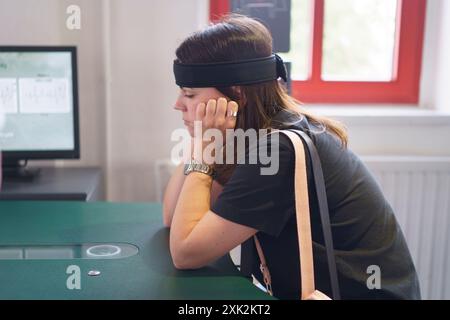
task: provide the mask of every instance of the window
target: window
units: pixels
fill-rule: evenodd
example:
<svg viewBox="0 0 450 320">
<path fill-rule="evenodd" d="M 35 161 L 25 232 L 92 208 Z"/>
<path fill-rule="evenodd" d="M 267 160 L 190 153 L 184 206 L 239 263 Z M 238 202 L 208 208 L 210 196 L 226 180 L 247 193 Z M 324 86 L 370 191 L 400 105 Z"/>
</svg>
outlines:
<svg viewBox="0 0 450 320">
<path fill-rule="evenodd" d="M 292 95 L 303 102 L 314 103 L 381 103 L 418 104 L 426 5 L 426 0 L 291 0 L 291 46 L 289 52 L 281 54 L 286 60 L 292 62 Z M 210 17 L 212 21 L 230 10 L 230 0 L 210 0 Z M 271 3 L 284 0 L 254 0 L 259 3 L 264 2 Z"/>
</svg>

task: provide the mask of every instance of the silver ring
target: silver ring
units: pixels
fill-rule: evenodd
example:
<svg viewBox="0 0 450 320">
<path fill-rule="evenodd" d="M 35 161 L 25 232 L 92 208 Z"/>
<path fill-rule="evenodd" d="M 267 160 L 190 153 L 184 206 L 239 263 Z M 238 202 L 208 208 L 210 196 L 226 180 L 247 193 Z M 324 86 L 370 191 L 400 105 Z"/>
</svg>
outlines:
<svg viewBox="0 0 450 320">
<path fill-rule="evenodd" d="M 237 115 L 237 111 L 230 111 L 230 116 L 232 117 L 236 117 Z"/>
</svg>

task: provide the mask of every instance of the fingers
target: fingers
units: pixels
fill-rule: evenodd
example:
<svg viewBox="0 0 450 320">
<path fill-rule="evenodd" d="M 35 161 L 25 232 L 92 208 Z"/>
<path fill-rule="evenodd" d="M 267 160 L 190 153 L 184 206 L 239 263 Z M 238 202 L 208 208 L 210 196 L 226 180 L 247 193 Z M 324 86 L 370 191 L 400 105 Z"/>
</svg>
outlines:
<svg viewBox="0 0 450 320">
<path fill-rule="evenodd" d="M 217 101 L 216 115 L 216 119 L 221 119 L 225 120 L 227 108 L 227 104 L 228 104 L 227 100 L 224 98 L 219 98 Z"/>
<path fill-rule="evenodd" d="M 196 121 L 202 121 L 204 128 L 208 128 L 213 127 L 220 129 L 234 129 L 236 125 L 236 120 L 238 109 L 238 104 L 234 101 L 229 102 L 224 98 L 220 98 L 217 100 L 211 99 L 206 103 L 201 103 L 197 106 L 196 115 Z"/>
<path fill-rule="evenodd" d="M 196 121 L 202 121 L 205 116 L 206 112 L 206 105 L 205 103 L 201 103 L 197 105 L 195 120 Z"/>
<path fill-rule="evenodd" d="M 214 119 L 216 111 L 216 100 L 210 99 L 207 104 L 206 106 L 206 110 L 205 121 L 209 124 L 210 124 L 214 123 Z"/>
<path fill-rule="evenodd" d="M 232 101 L 228 103 L 228 105 L 226 115 L 226 119 L 225 124 L 226 128 L 234 129 L 236 125 L 236 120 L 238 109 L 238 104 L 234 101 Z"/>
</svg>

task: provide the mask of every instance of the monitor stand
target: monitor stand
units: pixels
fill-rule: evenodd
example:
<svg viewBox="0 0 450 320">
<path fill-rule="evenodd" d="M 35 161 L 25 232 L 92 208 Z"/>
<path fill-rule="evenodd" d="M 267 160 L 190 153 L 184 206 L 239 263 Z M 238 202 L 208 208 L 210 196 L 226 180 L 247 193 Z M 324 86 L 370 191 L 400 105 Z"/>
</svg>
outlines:
<svg viewBox="0 0 450 320">
<path fill-rule="evenodd" d="M 16 180 L 21 181 L 33 181 L 40 173 L 41 168 L 30 168 L 26 166 L 27 162 L 23 160 L 9 160 L 3 159 L 2 168 L 3 179 L 12 181 Z"/>
</svg>

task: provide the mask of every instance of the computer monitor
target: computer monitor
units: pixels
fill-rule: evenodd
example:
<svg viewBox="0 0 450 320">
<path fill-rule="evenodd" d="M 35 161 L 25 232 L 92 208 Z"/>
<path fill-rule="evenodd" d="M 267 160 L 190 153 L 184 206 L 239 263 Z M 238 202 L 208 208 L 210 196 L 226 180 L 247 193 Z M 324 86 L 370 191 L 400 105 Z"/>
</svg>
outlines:
<svg viewBox="0 0 450 320">
<path fill-rule="evenodd" d="M 4 123 L 0 131 L 0 151 L 3 155 L 3 176 L 16 175 L 28 176 L 32 175 L 24 166 L 29 159 L 78 159 L 80 155 L 79 145 L 77 67 L 76 47 L 48 46 L 44 47 L 26 46 L 0 46 L 0 112 L 4 113 Z"/>
</svg>

